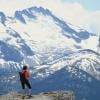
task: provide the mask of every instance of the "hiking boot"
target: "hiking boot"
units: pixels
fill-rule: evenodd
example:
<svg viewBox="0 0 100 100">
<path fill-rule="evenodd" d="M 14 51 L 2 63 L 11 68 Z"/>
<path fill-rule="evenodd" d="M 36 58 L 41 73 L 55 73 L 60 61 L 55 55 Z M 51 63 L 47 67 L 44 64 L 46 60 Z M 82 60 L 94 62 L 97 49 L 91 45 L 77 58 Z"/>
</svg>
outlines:
<svg viewBox="0 0 100 100">
<path fill-rule="evenodd" d="M 22 99 L 26 98 L 24 97 L 26 96 L 22 96 Z"/>
<path fill-rule="evenodd" d="M 28 95 L 28 99 L 32 98 L 33 96 L 32 95 Z"/>
</svg>

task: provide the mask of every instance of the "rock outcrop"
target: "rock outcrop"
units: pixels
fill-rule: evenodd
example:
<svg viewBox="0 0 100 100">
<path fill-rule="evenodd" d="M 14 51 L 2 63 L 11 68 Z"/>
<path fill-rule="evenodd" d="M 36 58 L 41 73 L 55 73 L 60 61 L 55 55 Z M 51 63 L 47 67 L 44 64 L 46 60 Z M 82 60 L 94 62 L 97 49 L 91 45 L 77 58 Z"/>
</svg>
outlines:
<svg viewBox="0 0 100 100">
<path fill-rule="evenodd" d="M 27 100 L 75 100 L 75 96 L 73 92 L 71 91 L 52 91 L 54 92 L 49 92 L 41 93 L 36 95 L 32 95 L 32 97 L 28 98 L 30 97 L 26 96 L 23 98 L 23 95 L 16 92 L 11 92 L 6 95 L 4 95 L 0 96 L 0 100 L 24 100 L 22 99 Z"/>
</svg>

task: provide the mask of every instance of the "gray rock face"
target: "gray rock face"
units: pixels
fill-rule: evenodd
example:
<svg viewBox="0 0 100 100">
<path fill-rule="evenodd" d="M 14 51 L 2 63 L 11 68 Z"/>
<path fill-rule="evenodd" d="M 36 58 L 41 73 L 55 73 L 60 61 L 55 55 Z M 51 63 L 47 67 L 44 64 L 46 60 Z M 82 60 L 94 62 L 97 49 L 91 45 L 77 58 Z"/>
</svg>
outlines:
<svg viewBox="0 0 100 100">
<path fill-rule="evenodd" d="M 7 94 L 7 95 L 0 96 L 0 100 L 24 100 L 22 99 L 27 100 L 75 100 L 75 97 L 73 92 L 71 91 L 53 91 L 55 92 L 51 92 L 41 93 L 37 95 L 31 95 L 33 96 L 29 98 L 28 96 L 23 96 L 23 95 L 16 92 L 12 92 Z"/>
</svg>

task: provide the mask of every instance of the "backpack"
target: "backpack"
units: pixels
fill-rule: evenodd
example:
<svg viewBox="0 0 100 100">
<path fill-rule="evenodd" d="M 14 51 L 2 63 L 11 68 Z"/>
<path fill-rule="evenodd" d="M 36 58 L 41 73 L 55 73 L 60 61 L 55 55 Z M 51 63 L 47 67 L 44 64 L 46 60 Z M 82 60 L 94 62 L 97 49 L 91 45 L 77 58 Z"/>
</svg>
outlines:
<svg viewBox="0 0 100 100">
<path fill-rule="evenodd" d="M 20 80 L 21 82 L 25 82 L 26 80 L 25 76 L 26 70 L 24 73 L 20 72 L 19 71 Z"/>
</svg>

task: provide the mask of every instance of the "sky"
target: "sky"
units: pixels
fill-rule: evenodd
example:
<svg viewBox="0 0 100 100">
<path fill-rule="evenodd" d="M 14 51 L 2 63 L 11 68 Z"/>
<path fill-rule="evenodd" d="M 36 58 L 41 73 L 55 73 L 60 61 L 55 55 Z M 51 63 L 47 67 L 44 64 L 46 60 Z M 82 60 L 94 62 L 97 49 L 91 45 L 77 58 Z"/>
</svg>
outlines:
<svg viewBox="0 0 100 100">
<path fill-rule="evenodd" d="M 69 3 L 67 2 L 73 3 L 77 2 L 81 4 L 83 6 L 88 10 L 93 11 L 100 10 L 100 0 L 60 0 L 64 3 Z"/>
<path fill-rule="evenodd" d="M 90 32 L 97 34 L 100 34 L 100 8 L 99 3 L 100 5 L 100 0 L 0 0 L 0 11 L 3 11 L 6 15 L 10 16 L 14 16 L 14 12 L 17 10 L 21 10 L 29 7 L 36 6 L 38 7 L 41 6 L 45 8 L 48 8 L 50 11 L 61 19 L 76 26 L 78 26 L 87 30 Z"/>
</svg>

